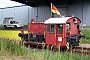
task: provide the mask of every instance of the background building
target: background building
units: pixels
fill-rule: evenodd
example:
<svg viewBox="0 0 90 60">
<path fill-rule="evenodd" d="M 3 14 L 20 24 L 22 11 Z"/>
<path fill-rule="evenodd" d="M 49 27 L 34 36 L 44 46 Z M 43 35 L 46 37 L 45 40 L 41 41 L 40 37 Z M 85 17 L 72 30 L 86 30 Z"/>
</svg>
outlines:
<svg viewBox="0 0 90 60">
<path fill-rule="evenodd" d="M 48 18 L 50 17 L 51 13 L 51 8 L 47 6 L 43 5 L 41 6 L 34 7 L 26 6 L 13 7 L 3 8 L 5 9 L 0 9 L 0 23 L 1 25 L 4 18 L 5 17 L 12 17 L 17 21 L 18 21 L 23 24 L 26 24 L 31 21 L 32 17 L 33 19 L 34 17 L 35 21 L 44 21 Z M 55 5 L 60 11 L 62 15 L 69 16 L 71 16 L 73 14 L 80 19 L 81 19 L 81 21 L 83 24 L 90 25 L 89 21 L 90 23 L 90 2 L 85 0 L 86 1 L 80 2 L 82 1 L 71 1 L 73 2 L 69 5 L 65 4 L 61 5 Z M 58 16 L 54 14 L 53 16 L 56 17 Z"/>
</svg>

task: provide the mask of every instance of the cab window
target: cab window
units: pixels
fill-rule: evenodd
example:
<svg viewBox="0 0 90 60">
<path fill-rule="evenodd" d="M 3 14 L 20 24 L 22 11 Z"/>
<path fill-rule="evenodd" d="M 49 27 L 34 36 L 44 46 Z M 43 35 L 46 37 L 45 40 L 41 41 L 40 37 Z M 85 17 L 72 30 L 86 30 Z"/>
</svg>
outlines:
<svg viewBox="0 0 90 60">
<path fill-rule="evenodd" d="M 79 29 L 79 22 L 76 23 L 76 28 Z"/>
<path fill-rule="evenodd" d="M 63 31 L 63 26 L 64 25 L 60 24 L 58 26 L 58 33 L 62 33 Z"/>
<path fill-rule="evenodd" d="M 46 25 L 47 32 L 50 32 L 54 33 L 55 31 L 55 27 L 52 23 L 52 25 Z"/>
<path fill-rule="evenodd" d="M 66 26 L 68 32 L 70 29 L 70 23 L 67 23 Z"/>
</svg>

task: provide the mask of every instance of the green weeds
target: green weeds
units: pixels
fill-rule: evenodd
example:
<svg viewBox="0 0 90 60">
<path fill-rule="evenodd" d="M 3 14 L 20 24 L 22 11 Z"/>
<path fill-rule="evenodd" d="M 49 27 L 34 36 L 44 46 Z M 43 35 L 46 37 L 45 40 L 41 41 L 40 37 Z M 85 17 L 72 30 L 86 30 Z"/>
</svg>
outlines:
<svg viewBox="0 0 90 60">
<path fill-rule="evenodd" d="M 24 56 L 29 57 L 29 60 L 31 59 L 32 60 L 32 59 L 35 60 L 90 60 L 90 57 L 80 54 L 82 55 L 79 54 L 72 53 L 74 54 L 72 54 L 68 52 L 53 52 L 49 50 L 43 50 L 42 48 L 42 51 L 39 51 L 36 49 L 27 48 L 21 45 L 16 43 L 16 41 L 7 39 L 5 38 L 0 38 L 0 56 L 4 55 L 5 56 Z"/>
<path fill-rule="evenodd" d="M 86 38 L 84 40 L 82 37 L 81 42 L 82 43 L 90 44 L 90 30 L 82 30 L 82 33 L 86 35 Z"/>
</svg>

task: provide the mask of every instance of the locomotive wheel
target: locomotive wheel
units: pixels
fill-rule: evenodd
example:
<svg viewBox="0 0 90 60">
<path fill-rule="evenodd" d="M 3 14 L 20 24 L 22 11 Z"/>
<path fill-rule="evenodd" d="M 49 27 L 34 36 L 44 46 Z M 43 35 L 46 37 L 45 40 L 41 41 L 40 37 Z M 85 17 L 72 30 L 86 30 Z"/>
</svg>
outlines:
<svg viewBox="0 0 90 60">
<path fill-rule="evenodd" d="M 24 45 L 24 41 L 20 41 L 20 43 L 19 44 L 23 46 Z"/>
<path fill-rule="evenodd" d="M 58 50 L 58 46 L 53 46 L 52 51 L 57 52 Z"/>
<path fill-rule="evenodd" d="M 48 50 L 50 50 L 50 45 L 47 45 L 46 48 Z"/>
<path fill-rule="evenodd" d="M 51 49 L 53 52 L 53 47 L 54 47 L 52 44 Z"/>
<path fill-rule="evenodd" d="M 42 44 L 42 49 L 44 49 L 46 45 L 43 41 Z"/>
<path fill-rule="evenodd" d="M 21 42 L 20 40 L 19 45 L 22 45 L 22 41 Z"/>
<path fill-rule="evenodd" d="M 21 38 L 21 40 L 19 44 L 23 46 L 25 45 L 26 41 L 25 42 L 23 38 Z"/>
</svg>

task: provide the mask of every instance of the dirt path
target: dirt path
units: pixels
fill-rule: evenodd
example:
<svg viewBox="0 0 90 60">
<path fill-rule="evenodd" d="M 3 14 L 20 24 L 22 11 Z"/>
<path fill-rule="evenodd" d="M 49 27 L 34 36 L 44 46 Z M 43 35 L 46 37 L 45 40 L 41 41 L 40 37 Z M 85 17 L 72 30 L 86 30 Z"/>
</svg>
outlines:
<svg viewBox="0 0 90 60">
<path fill-rule="evenodd" d="M 32 58 L 31 57 L 19 56 L 0 56 L 0 60 L 36 60 Z"/>
</svg>

